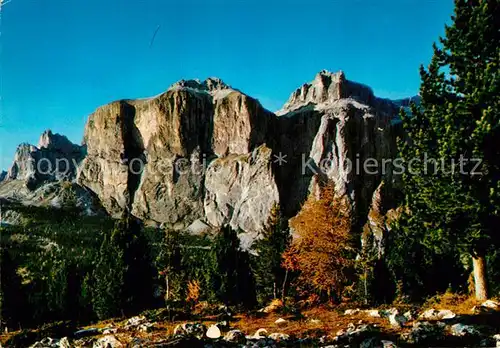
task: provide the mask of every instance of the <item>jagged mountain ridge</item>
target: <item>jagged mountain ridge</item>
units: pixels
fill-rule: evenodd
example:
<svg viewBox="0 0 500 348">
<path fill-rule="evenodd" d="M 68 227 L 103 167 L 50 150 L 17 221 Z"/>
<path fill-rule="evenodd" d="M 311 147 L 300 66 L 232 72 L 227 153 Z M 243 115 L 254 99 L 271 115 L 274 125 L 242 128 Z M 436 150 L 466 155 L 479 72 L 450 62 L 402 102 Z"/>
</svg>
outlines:
<svg viewBox="0 0 500 348">
<path fill-rule="evenodd" d="M 79 158 L 73 174 L 69 179 L 96 195 L 108 213 L 117 218 L 126 209 L 145 221 L 162 224 L 178 229 L 206 226 L 216 227 L 229 224 L 251 240 L 266 224 L 272 205 L 280 204 L 288 216 L 294 216 L 309 193 L 318 187 L 318 181 L 329 179 L 335 182 L 338 193 L 348 197 L 353 214 L 360 227 L 368 220 L 369 212 L 374 209 L 383 215 L 390 205 L 383 202 L 391 194 L 380 194 L 381 190 L 390 191 L 393 179 L 390 173 L 370 175 L 349 172 L 344 163 L 347 159 L 390 158 L 395 154 L 395 134 L 399 130 L 392 124 L 398 113 L 398 105 L 376 97 L 369 87 L 347 80 L 344 74 L 321 71 L 311 83 L 305 84 L 294 92 L 281 110 L 275 114 L 267 110 L 255 99 L 227 85 L 219 79 L 179 81 L 159 96 L 145 99 L 117 101 L 98 108 L 89 118 L 85 127 L 82 150 L 86 153 Z M 40 150 L 19 148 L 12 168 L 28 167 L 14 175 L 9 171 L 6 181 L 26 180 L 33 175 L 29 165 Z M 44 177 L 34 181 L 37 187 L 64 179 L 55 177 Z M 131 170 L 130 163 L 144 163 L 143 169 Z M 179 163 L 190 170 L 174 170 Z M 284 159 L 280 166 L 277 162 L 278 155 Z"/>
</svg>

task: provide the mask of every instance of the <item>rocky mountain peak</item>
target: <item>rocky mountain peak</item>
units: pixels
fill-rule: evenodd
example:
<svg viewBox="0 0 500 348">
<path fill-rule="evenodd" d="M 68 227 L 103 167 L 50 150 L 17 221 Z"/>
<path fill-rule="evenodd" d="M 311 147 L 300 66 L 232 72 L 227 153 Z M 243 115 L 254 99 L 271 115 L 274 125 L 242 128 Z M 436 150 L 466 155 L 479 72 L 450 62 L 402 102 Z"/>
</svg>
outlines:
<svg viewBox="0 0 500 348">
<path fill-rule="evenodd" d="M 356 99 L 365 104 L 370 105 L 374 99 L 373 91 L 369 87 L 362 84 L 347 80 L 343 71 L 333 73 L 327 70 L 321 70 L 315 77 L 313 81 L 304 84 L 295 91 L 292 94 L 281 110 L 277 112 L 278 116 L 286 113 L 300 109 L 300 108 L 310 104 L 319 105 L 317 104 L 332 103 L 340 99 L 349 98 Z"/>
<path fill-rule="evenodd" d="M 231 87 L 223 82 L 220 78 L 214 77 L 208 77 L 203 83 L 207 90 L 212 91 L 220 90 L 225 89 L 231 89 Z"/>
<path fill-rule="evenodd" d="M 216 98 L 220 96 L 224 96 L 235 90 L 225 83 L 219 78 L 215 77 L 208 77 L 205 81 L 201 81 L 198 79 L 185 80 L 181 80 L 173 84 L 169 89 L 169 91 L 174 90 L 188 90 L 200 93 L 205 93 L 209 94 L 213 97 Z"/>
<path fill-rule="evenodd" d="M 72 143 L 66 136 L 57 133 L 53 133 L 50 129 L 43 132 L 39 139 L 38 145 L 38 149 L 52 150 L 57 151 L 68 154 L 78 150 L 78 146 Z"/>
<path fill-rule="evenodd" d="M 72 143 L 67 137 L 53 132 L 50 130 L 45 130 L 40 137 L 38 147 L 27 143 L 22 143 L 17 147 L 13 162 L 4 180 L 16 180 L 25 181 L 27 187 L 34 188 L 46 181 L 69 180 L 75 179 L 76 171 L 76 167 L 85 155 L 85 148 Z"/>
</svg>

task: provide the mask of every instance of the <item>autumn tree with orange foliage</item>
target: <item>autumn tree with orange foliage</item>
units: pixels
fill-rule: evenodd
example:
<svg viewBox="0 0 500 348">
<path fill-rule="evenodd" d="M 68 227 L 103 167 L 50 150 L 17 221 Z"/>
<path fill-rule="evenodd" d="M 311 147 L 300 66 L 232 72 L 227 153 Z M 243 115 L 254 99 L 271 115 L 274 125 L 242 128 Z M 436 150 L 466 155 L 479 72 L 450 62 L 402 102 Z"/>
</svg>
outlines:
<svg viewBox="0 0 500 348">
<path fill-rule="evenodd" d="M 319 198 L 311 195 L 305 203 L 297 216 L 290 220 L 290 225 L 295 234 L 294 240 L 283 256 L 283 266 L 288 270 L 298 272 L 298 289 L 302 292 L 315 293 L 323 296 L 327 296 L 328 300 L 340 301 L 344 291 L 351 282 L 354 272 L 354 250 L 351 244 L 351 222 L 343 201 L 336 197 L 332 183 L 322 188 Z"/>
</svg>

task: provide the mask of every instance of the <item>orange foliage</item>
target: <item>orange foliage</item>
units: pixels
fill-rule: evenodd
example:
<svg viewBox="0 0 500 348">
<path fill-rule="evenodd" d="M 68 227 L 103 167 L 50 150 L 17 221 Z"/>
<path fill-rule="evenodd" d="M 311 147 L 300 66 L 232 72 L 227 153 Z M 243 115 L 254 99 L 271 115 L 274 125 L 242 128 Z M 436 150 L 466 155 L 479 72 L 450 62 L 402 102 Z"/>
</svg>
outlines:
<svg viewBox="0 0 500 348">
<path fill-rule="evenodd" d="M 352 250 L 350 239 L 351 223 L 344 204 L 335 195 L 333 184 L 322 189 L 319 199 L 311 195 L 303 206 L 299 214 L 291 220 L 290 224 L 296 235 L 291 245 L 283 256 L 283 266 L 291 271 L 300 271 L 299 282 L 301 289 L 308 288 L 328 295 L 329 299 L 335 295 L 340 298 L 343 290 L 348 283 L 353 269 Z"/>
<path fill-rule="evenodd" d="M 194 281 L 189 281 L 187 287 L 187 293 L 186 302 L 195 305 L 199 302 L 200 296 L 200 291 L 201 289 L 200 284 L 198 280 L 192 280 Z"/>
</svg>

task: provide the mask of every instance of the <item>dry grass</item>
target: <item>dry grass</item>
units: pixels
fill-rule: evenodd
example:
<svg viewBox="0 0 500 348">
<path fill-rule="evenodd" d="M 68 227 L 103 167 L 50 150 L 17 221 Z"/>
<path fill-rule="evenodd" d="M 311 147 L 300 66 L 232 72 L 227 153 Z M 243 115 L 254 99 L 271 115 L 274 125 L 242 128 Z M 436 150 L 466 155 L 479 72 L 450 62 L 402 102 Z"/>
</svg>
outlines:
<svg viewBox="0 0 500 348">
<path fill-rule="evenodd" d="M 300 314 L 285 314 L 284 308 L 276 304 L 278 308 L 270 313 L 256 312 L 236 315 L 230 323 L 232 328 L 238 329 L 251 336 L 259 329 L 266 329 L 269 334 L 275 332 L 286 333 L 293 337 L 317 337 L 326 336 L 331 338 L 335 336 L 339 330 L 347 328 L 350 323 L 359 324 L 374 324 L 386 335 L 396 337 L 408 330 L 410 325 L 402 329 L 392 328 L 387 318 L 370 317 L 363 311 L 353 315 L 343 315 L 344 309 L 357 307 L 345 305 L 335 307 L 327 306 L 320 306 L 303 310 Z M 449 293 L 445 293 L 433 297 L 422 306 L 417 307 L 408 305 L 402 306 L 395 306 L 401 313 L 411 309 L 416 309 L 420 312 L 431 308 L 438 309 L 448 309 L 473 321 L 479 319 L 481 324 L 492 324 L 493 317 L 489 316 L 480 317 L 472 314 L 471 310 L 473 306 L 481 304 L 469 296 Z M 159 341 L 171 338 L 175 327 L 187 321 L 185 320 L 165 321 L 157 322 L 153 331 L 148 333 L 121 329 L 114 335 L 122 342 L 127 343 L 136 338 L 141 338 Z M 115 319 L 100 322 L 86 328 L 124 327 L 127 320 Z M 200 320 L 195 320 L 208 327 L 221 319 L 214 316 L 207 316 Z M 7 334 L 0 335 L 0 341 L 3 345 L 7 339 L 15 332 Z M 274 322 L 281 317 L 287 321 L 280 325 Z"/>
<path fill-rule="evenodd" d="M 268 333 L 276 332 L 280 332 L 288 334 L 294 337 L 304 337 L 309 336 L 316 337 L 327 336 L 334 337 L 339 330 L 344 329 L 351 323 L 357 324 L 361 322 L 365 324 L 375 324 L 386 332 L 390 332 L 394 331 L 386 318 L 381 318 L 369 317 L 363 312 L 353 315 L 346 315 L 330 308 L 324 307 L 318 307 L 301 312 L 302 316 L 298 317 L 291 315 L 281 315 L 277 313 L 273 313 L 261 318 L 257 318 L 246 315 L 238 316 L 236 321 L 231 324 L 235 327 L 248 334 L 252 334 L 261 328 L 267 329 Z M 279 325 L 274 322 L 280 318 L 287 319 L 286 323 Z"/>
<path fill-rule="evenodd" d="M 482 303 L 476 300 L 475 298 L 469 295 L 451 293 L 450 291 L 445 293 L 436 295 L 425 302 L 423 306 L 424 309 L 448 309 L 458 314 L 471 314 L 471 310 L 474 306 L 478 306 Z"/>
</svg>

